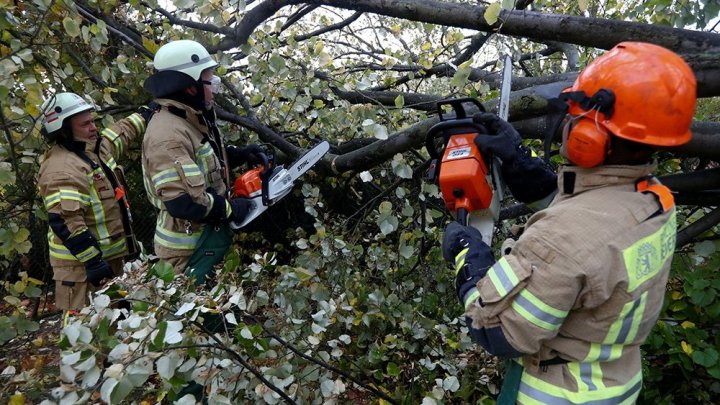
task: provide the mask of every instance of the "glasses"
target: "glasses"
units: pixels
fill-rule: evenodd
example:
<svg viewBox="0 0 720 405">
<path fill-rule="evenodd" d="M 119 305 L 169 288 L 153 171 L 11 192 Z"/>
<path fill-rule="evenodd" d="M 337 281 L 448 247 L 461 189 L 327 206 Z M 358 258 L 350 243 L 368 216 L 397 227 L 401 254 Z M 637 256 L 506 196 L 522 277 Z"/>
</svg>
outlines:
<svg viewBox="0 0 720 405">
<path fill-rule="evenodd" d="M 200 83 L 211 86 L 211 91 L 214 95 L 215 94 L 219 93 L 221 89 L 221 79 L 217 76 L 213 75 L 210 80 L 200 80 Z"/>
</svg>

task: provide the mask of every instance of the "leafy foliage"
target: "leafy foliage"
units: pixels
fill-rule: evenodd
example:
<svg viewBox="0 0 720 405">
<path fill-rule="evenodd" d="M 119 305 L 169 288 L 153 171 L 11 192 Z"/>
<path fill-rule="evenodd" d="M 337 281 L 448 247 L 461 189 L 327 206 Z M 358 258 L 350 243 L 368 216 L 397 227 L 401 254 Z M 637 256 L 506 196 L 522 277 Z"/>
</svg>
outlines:
<svg viewBox="0 0 720 405">
<path fill-rule="evenodd" d="M 295 192 L 293 202 L 274 207 L 247 233 L 241 233 L 211 289 L 198 289 L 163 263 L 136 262 L 134 269 L 105 290 L 63 331 L 61 377 L 65 383 L 43 394 L 49 404 L 87 400 L 190 403 L 188 382 L 200 382 L 211 402 L 280 402 L 284 394 L 298 402 L 492 403 L 499 380 L 497 361 L 470 343 L 453 290 L 453 280 L 440 256 L 438 239 L 447 217 L 436 186 L 420 181 L 426 154 L 401 136 L 434 115 L 432 104 L 439 98 L 474 96 L 488 102 L 497 97 L 496 54 L 511 53 L 528 78 L 567 74 L 571 58 L 544 42 L 503 35 L 501 14 L 521 2 L 493 2 L 483 12 L 484 22 L 497 24 L 493 36 L 451 26 L 305 4 L 289 6 L 264 19 L 246 38 L 239 22 L 271 2 L 177 0 L 165 11 L 163 1 L 37 1 L 0 3 L 0 128 L 0 268 L 39 245 L 28 223 L 45 219 L 34 178 L 46 144 L 39 132 L 41 98 L 60 90 L 74 91 L 96 102 L 104 125 L 150 101 L 141 84 L 151 71 L 150 58 L 160 45 L 174 39 L 193 38 L 208 46 L 220 63 L 225 90 L 217 99 L 223 112 L 223 130 L 231 143 L 273 142 L 285 153 L 284 142 L 303 148 L 322 139 L 330 141 L 338 157 L 374 158 L 373 153 L 358 148 L 374 143 L 384 150 L 401 143 L 409 146 L 385 159 L 350 164 L 338 172 L 329 162 Z M 645 401 L 707 402 L 717 394 L 718 259 L 715 228 L 700 236 L 705 241 L 677 256 L 662 320 L 646 346 Z M 549 12 L 704 29 L 717 14 L 717 2 L 640 0 L 636 1 L 535 1 L 532 7 Z M 34 280 L 25 274 L 19 283 L 5 283 L 5 301 L 13 306 L 11 313 L 0 317 L 0 342 L 32 331 L 34 324 L 26 318 L 19 297 L 39 294 Z M 717 165 L 713 159 L 681 159 L 669 153 L 660 157 L 662 174 Z M 717 121 L 717 103 L 701 103 L 699 118 Z M 578 47 L 576 65 L 581 66 L 599 53 L 595 48 Z M 681 216 L 690 225 L 706 212 L 683 206 Z M 135 222 L 152 226 L 152 211 L 139 209 Z M 138 147 L 127 157 L 138 176 Z M 504 221 L 496 239 L 504 237 L 515 220 Z M 116 306 L 123 298 L 132 304 L 128 314 Z M 526 34 L 542 41 L 542 31 Z M 541 151 L 539 140 L 529 142 Z"/>
</svg>

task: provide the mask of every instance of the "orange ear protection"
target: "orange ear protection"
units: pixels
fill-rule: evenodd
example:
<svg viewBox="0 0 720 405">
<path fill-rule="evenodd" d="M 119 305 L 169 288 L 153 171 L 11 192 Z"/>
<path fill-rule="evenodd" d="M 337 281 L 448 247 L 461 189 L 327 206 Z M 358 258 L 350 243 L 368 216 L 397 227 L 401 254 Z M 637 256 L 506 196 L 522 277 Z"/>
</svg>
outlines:
<svg viewBox="0 0 720 405">
<path fill-rule="evenodd" d="M 589 98 L 583 91 L 566 93 L 566 98 L 570 103 L 569 113 L 577 114 L 584 110 L 586 112 L 574 117 L 573 121 L 565 126 L 564 130 L 568 132 L 566 138 L 566 144 L 568 159 L 575 165 L 586 168 L 594 167 L 600 165 L 610 151 L 610 133 L 599 121 L 609 120 L 612 115 L 615 99 L 613 91 L 605 89 L 601 89 Z"/>
<path fill-rule="evenodd" d="M 566 144 L 568 159 L 574 164 L 581 167 L 588 168 L 594 167 L 599 165 L 603 162 L 609 151 L 610 138 L 609 132 L 602 127 L 589 117 L 582 117 L 566 127 L 567 128 L 572 125 L 567 136 Z"/>
</svg>

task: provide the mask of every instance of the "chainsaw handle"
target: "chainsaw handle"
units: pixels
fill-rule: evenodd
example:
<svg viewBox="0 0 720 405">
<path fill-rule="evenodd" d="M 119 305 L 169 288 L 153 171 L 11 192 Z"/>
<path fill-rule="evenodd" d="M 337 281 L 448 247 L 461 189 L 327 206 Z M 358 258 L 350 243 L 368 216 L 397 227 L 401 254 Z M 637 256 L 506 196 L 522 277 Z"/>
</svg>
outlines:
<svg viewBox="0 0 720 405">
<path fill-rule="evenodd" d="M 440 157 L 435 145 L 435 141 L 439 138 L 443 138 L 443 145 L 446 145 L 450 136 L 459 133 L 475 132 L 479 134 L 483 134 L 487 131 L 485 127 L 474 122 L 473 122 L 472 118 L 463 118 L 449 121 L 441 121 L 432 126 L 428 132 L 425 144 L 427 151 L 432 159 L 437 159 Z"/>
</svg>

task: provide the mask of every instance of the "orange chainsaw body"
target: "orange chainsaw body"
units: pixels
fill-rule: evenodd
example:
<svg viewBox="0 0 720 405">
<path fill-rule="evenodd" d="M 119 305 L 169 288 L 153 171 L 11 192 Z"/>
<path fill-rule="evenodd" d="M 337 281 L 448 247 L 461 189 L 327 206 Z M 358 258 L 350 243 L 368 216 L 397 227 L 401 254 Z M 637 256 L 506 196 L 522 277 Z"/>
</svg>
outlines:
<svg viewBox="0 0 720 405">
<path fill-rule="evenodd" d="M 261 192 L 262 188 L 262 182 L 260 176 L 264 169 L 262 166 L 260 166 L 240 174 L 236 179 L 233 185 L 233 193 L 234 197 L 240 197 L 249 198 L 254 196 Z"/>
<path fill-rule="evenodd" d="M 491 178 L 486 164 L 474 141 L 476 133 L 456 134 L 449 137 L 442 159 L 438 181 L 447 208 L 454 212 L 461 208 L 471 212 L 489 208 L 493 198 L 493 187 L 489 182 Z"/>
</svg>

